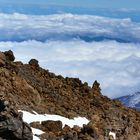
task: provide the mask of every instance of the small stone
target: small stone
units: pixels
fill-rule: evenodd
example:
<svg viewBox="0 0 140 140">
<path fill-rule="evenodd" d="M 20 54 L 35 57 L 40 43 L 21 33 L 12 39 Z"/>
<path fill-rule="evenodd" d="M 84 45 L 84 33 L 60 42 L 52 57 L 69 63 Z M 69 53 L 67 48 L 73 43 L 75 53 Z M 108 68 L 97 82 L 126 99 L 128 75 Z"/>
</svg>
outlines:
<svg viewBox="0 0 140 140">
<path fill-rule="evenodd" d="M 4 105 L 7 106 L 9 106 L 9 102 L 8 101 L 4 101 Z"/>
</svg>

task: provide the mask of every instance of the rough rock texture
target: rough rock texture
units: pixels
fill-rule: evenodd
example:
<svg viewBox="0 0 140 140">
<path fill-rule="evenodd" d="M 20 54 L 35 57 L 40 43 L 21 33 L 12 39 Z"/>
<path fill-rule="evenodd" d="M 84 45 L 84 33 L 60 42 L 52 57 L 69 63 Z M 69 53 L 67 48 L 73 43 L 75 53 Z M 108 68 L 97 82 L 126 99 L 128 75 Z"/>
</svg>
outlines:
<svg viewBox="0 0 140 140">
<path fill-rule="evenodd" d="M 22 64 L 22 62 L 13 62 L 14 58 L 12 53 L 4 53 L 0 52 L 0 61 L 5 63 L 1 64 L 0 62 L 0 98 L 3 98 L 10 102 L 15 108 L 29 111 L 33 110 L 39 113 L 45 113 L 56 114 L 71 118 L 78 116 L 85 117 L 89 119 L 90 123 L 82 128 L 76 130 L 66 127 L 62 130 L 56 134 L 53 132 L 47 132 L 44 137 L 51 139 L 63 138 L 65 139 L 98 140 L 108 140 L 112 137 L 108 135 L 110 131 L 116 133 L 117 140 L 140 140 L 140 113 L 133 109 L 125 107 L 118 101 L 112 100 L 106 97 L 101 94 L 100 84 L 96 80 L 94 83 L 92 89 L 87 83 L 83 83 L 77 78 L 65 78 L 59 75 L 57 76 L 47 70 L 42 69 L 38 64 L 37 60 L 33 59 L 27 64 Z"/>
<path fill-rule="evenodd" d="M 62 131 L 62 122 L 60 121 L 44 121 L 40 123 L 42 124 L 41 125 L 44 127 L 44 131 L 47 132 L 57 132 Z"/>
<path fill-rule="evenodd" d="M 39 67 L 38 60 L 34 59 L 31 59 L 29 62 L 30 65 L 36 67 L 36 68 Z"/>
<path fill-rule="evenodd" d="M 0 100 L 0 140 L 31 140 L 33 139 L 32 132 L 30 126 L 26 123 L 23 122 L 22 118 L 22 114 L 17 112 L 18 111 L 15 111 L 14 107 L 12 107 L 10 106 L 8 101 Z"/>
<path fill-rule="evenodd" d="M 4 54 L 6 58 L 7 61 L 14 61 L 15 59 L 15 57 L 12 51 L 10 49 L 9 51 L 5 51 Z"/>
</svg>

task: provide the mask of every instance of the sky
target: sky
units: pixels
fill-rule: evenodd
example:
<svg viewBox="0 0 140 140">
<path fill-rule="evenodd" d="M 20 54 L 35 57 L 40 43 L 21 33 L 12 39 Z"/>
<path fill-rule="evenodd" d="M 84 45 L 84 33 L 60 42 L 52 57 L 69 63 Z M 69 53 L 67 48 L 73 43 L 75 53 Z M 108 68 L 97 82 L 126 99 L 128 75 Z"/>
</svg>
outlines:
<svg viewBox="0 0 140 140">
<path fill-rule="evenodd" d="M 11 4 L 15 3 L 22 4 L 40 4 L 44 5 L 45 3 L 45 5 L 50 4 L 61 5 L 70 6 L 74 6 L 90 8 L 120 8 L 131 9 L 135 9 L 139 10 L 140 8 L 139 0 L 85 0 L 87 1 L 81 0 L 38 0 L 40 1 L 36 0 L 29 0 L 31 1 L 27 0 L 22 1 L 20 0 L 0 0 L 1 5 L 3 3 L 7 3 Z"/>
</svg>

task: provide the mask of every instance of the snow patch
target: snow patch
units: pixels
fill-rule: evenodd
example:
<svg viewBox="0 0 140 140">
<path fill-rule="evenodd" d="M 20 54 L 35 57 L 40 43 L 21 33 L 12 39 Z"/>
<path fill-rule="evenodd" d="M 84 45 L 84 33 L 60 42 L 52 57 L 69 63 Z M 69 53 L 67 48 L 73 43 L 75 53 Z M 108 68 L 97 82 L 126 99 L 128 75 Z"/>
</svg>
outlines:
<svg viewBox="0 0 140 140">
<path fill-rule="evenodd" d="M 32 128 L 31 127 L 33 134 L 33 140 L 41 140 L 36 136 L 39 135 L 40 135 L 44 133 L 44 132 L 38 129 Z"/>
<path fill-rule="evenodd" d="M 37 136 L 33 136 L 33 140 L 40 140 Z"/>
<path fill-rule="evenodd" d="M 32 128 L 31 127 L 33 134 L 38 135 L 42 135 L 40 134 L 46 133 L 38 129 Z"/>
<path fill-rule="evenodd" d="M 109 134 L 109 136 L 112 136 L 114 140 L 116 139 L 116 133 L 110 131 Z"/>
<path fill-rule="evenodd" d="M 29 123 L 33 122 L 37 122 L 37 121 L 39 122 L 51 120 L 54 121 L 61 121 L 63 125 L 63 128 L 66 124 L 67 125 L 72 128 L 75 124 L 76 125 L 80 127 L 83 127 L 84 124 L 88 124 L 89 122 L 89 120 L 84 117 L 75 117 L 74 119 L 70 119 L 63 117 L 59 115 L 55 115 L 45 114 L 41 115 L 43 114 L 36 114 L 38 113 L 33 114 L 29 112 L 25 111 L 20 111 L 22 110 L 18 111 L 23 113 L 23 120 L 29 124 Z"/>
<path fill-rule="evenodd" d="M 79 126 L 80 127 L 84 126 L 82 125 L 84 124 L 88 124 L 89 122 L 89 120 L 83 117 L 77 117 L 73 119 L 69 119 L 58 115 L 42 114 L 44 115 L 40 114 L 39 114 L 34 111 L 33 112 L 34 114 L 31 113 L 26 111 L 25 111 L 20 110 L 18 111 L 23 113 L 23 121 L 28 123 L 28 124 L 32 122 L 37 122 L 37 121 L 41 123 L 42 121 L 46 121 L 50 120 L 55 121 L 61 121 L 63 125 L 63 127 L 66 125 L 70 126 L 71 128 L 75 125 Z M 44 133 L 44 132 L 38 129 L 32 128 L 33 136 L 33 140 L 41 140 L 36 136 L 39 135 L 40 135 Z"/>
<path fill-rule="evenodd" d="M 140 103 L 140 93 L 139 92 L 134 94 L 128 97 L 130 98 L 129 105 L 131 107 L 135 107 L 136 104 Z"/>
</svg>

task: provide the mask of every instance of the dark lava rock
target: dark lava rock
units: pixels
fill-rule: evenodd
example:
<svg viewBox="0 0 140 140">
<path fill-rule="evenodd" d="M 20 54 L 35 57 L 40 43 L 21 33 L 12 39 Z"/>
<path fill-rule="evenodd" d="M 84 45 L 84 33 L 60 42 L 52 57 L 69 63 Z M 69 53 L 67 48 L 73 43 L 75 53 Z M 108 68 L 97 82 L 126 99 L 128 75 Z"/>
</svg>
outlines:
<svg viewBox="0 0 140 140">
<path fill-rule="evenodd" d="M 12 51 L 10 49 L 9 51 L 5 51 L 4 53 L 6 57 L 6 60 L 9 61 L 14 61 L 15 59 L 15 57 Z"/>
<path fill-rule="evenodd" d="M 76 132 L 68 132 L 68 133 L 64 135 L 64 140 L 78 140 L 78 136 Z"/>
<path fill-rule="evenodd" d="M 98 136 L 96 131 L 92 124 L 90 122 L 88 125 L 84 125 L 83 129 L 82 130 L 83 135 L 84 134 L 88 134 L 89 135 L 95 139 L 98 139 L 99 136 Z"/>
<path fill-rule="evenodd" d="M 27 123 L 24 123 L 21 116 L 22 116 L 22 115 L 11 108 L 10 107 L 7 101 L 1 100 L 0 101 L 0 139 L 11 140 L 31 140 L 33 139 L 33 135 L 30 127 Z"/>
<path fill-rule="evenodd" d="M 31 59 L 29 62 L 30 65 L 35 67 L 39 67 L 38 60 L 34 59 Z"/>
</svg>

